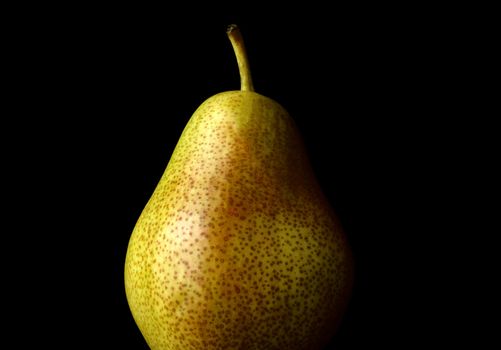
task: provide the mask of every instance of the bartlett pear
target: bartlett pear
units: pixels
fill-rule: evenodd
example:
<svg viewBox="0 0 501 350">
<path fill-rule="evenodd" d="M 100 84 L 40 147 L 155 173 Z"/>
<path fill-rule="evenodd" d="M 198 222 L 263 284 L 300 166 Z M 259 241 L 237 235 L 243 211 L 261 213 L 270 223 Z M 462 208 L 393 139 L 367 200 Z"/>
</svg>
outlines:
<svg viewBox="0 0 501 350">
<path fill-rule="evenodd" d="M 229 27 L 228 34 L 236 55 L 241 77 L 241 90 L 223 92 L 209 98 L 195 111 L 184 130 L 161 179 L 139 218 L 130 239 L 125 264 L 125 281 L 126 295 L 133 317 L 150 348 L 157 350 L 320 350 L 334 334 L 344 312 L 351 292 L 353 269 L 351 252 L 342 228 L 314 176 L 298 131 L 286 110 L 274 100 L 254 92 L 247 57 L 239 29 L 234 25 Z"/>
</svg>

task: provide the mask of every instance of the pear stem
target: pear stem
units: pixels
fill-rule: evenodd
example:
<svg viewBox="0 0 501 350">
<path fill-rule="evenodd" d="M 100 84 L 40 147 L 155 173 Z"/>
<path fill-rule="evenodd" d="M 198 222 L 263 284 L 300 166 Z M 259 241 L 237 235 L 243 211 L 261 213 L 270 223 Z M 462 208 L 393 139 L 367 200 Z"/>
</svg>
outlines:
<svg viewBox="0 0 501 350">
<path fill-rule="evenodd" d="M 227 34 L 230 40 L 234 50 L 238 65 L 240 74 L 241 82 L 241 91 L 254 91 L 252 79 L 250 71 L 248 59 L 242 35 L 237 25 L 233 24 L 227 27 Z"/>
</svg>

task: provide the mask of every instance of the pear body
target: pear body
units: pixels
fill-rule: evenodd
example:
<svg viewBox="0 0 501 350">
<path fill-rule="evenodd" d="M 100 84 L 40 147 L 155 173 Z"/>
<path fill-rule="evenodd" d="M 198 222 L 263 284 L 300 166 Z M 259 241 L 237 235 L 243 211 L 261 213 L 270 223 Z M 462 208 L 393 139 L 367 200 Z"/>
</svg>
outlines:
<svg viewBox="0 0 501 350">
<path fill-rule="evenodd" d="M 320 350 L 334 333 L 347 304 L 352 285 L 353 267 L 350 249 L 341 227 L 315 179 L 298 132 L 289 114 L 275 101 L 251 91 L 231 91 L 218 94 L 208 99 L 197 109 L 185 128 L 166 169 L 134 228 L 128 247 L 125 268 L 126 294 L 133 316 L 148 344 L 154 350 L 208 350 L 212 349 L 259 350 Z"/>
</svg>

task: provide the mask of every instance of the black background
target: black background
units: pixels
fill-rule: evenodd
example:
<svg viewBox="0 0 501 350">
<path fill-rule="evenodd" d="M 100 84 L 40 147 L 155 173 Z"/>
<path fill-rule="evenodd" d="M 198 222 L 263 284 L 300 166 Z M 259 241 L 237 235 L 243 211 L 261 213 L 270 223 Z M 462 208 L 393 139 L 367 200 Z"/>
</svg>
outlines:
<svg viewBox="0 0 501 350">
<path fill-rule="evenodd" d="M 11 62 L 14 130 L 21 130 L 17 143 L 28 145 L 19 149 L 14 174 L 23 185 L 16 221 L 29 263 L 16 278 L 18 285 L 28 285 L 21 318 L 13 328 L 33 327 L 39 330 L 31 340 L 58 348 L 87 348 L 147 349 L 131 315 L 124 295 L 123 268 L 128 240 L 136 221 L 165 168 L 174 147 L 189 117 L 204 100 L 221 91 L 240 89 L 236 60 L 224 30 L 229 23 L 239 23 L 247 46 L 256 91 L 278 101 L 289 111 L 300 129 L 318 179 L 344 225 L 356 259 L 356 281 L 352 301 L 339 333 L 327 349 L 356 349 L 367 346 L 404 348 L 427 342 L 443 330 L 440 316 L 447 302 L 436 282 L 437 271 L 427 269 L 434 254 L 429 218 L 434 216 L 435 201 L 429 178 L 436 177 L 441 160 L 429 156 L 431 147 L 443 136 L 443 101 L 448 99 L 449 86 L 457 82 L 455 58 L 450 52 L 463 32 L 448 20 L 452 12 L 433 8 L 393 8 L 358 6 L 347 8 L 280 10 L 258 9 L 257 13 L 215 9 L 201 10 L 197 16 L 168 9 L 119 6 L 114 7 L 28 8 L 19 12 L 10 31 L 23 39 L 12 39 Z"/>
</svg>

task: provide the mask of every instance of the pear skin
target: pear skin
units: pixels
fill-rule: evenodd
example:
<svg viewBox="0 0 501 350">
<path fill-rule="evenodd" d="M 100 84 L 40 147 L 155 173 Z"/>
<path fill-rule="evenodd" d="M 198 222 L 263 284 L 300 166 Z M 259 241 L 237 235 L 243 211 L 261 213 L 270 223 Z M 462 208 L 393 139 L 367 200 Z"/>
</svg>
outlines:
<svg viewBox="0 0 501 350">
<path fill-rule="evenodd" d="M 233 27 L 228 34 L 242 46 L 234 46 L 236 53 L 245 64 L 239 62 L 240 72 L 247 76 L 242 90 L 225 92 L 212 96 L 197 109 L 184 129 L 165 171 L 133 230 L 128 247 L 125 266 L 126 295 L 135 321 L 151 349 L 156 350 L 218 349 L 261 350 L 320 350 L 334 334 L 348 303 L 353 279 L 353 260 L 345 234 L 314 176 L 298 131 L 287 111 L 276 102 L 253 91 L 242 41 L 237 28 Z"/>
</svg>

